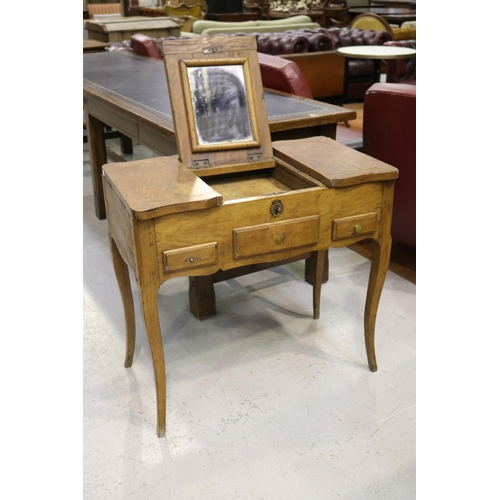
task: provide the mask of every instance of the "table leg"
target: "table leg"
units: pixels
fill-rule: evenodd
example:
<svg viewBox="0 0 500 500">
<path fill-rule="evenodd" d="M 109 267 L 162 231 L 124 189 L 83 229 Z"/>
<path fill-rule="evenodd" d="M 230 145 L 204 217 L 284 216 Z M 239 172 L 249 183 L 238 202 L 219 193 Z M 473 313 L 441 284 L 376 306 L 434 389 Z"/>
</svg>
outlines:
<svg viewBox="0 0 500 500">
<path fill-rule="evenodd" d="M 144 288 L 139 290 L 142 316 L 149 343 L 152 356 L 156 392 L 157 414 L 157 433 L 159 437 L 165 436 L 166 420 L 166 375 L 164 353 L 160 325 L 158 312 L 157 289 Z"/>
<path fill-rule="evenodd" d="M 392 218 L 392 204 L 394 188 L 394 181 L 386 183 L 383 196 L 381 221 L 378 240 L 372 239 L 372 249 L 371 264 L 364 315 L 365 344 L 369 367 L 372 372 L 377 371 L 377 365 L 375 353 L 375 326 L 378 307 L 383 287 L 389 266 L 392 241 L 390 230 Z"/>
<path fill-rule="evenodd" d="M 314 285 L 316 278 L 316 264 L 312 257 L 310 257 L 305 259 L 305 281 L 313 285 Z M 329 278 L 329 261 L 328 252 L 324 252 L 326 253 L 321 257 L 323 259 L 321 283 L 327 283 Z"/>
<path fill-rule="evenodd" d="M 122 154 L 133 154 L 133 144 L 132 139 L 122 134 L 120 134 L 120 149 Z"/>
<path fill-rule="evenodd" d="M 320 315 L 320 303 L 321 287 L 323 279 L 323 275 L 324 263 L 328 261 L 327 257 L 328 253 L 328 250 L 321 250 L 319 251 L 312 252 L 311 261 L 312 266 L 314 269 L 313 292 L 313 315 L 314 319 L 319 319 Z"/>
<path fill-rule="evenodd" d="M 198 319 L 203 319 L 215 315 L 216 311 L 216 301 L 214 288 L 213 275 L 205 276 L 189 277 L 189 292 L 190 312 Z"/>
<path fill-rule="evenodd" d="M 107 162 L 107 158 L 105 142 L 104 125 L 100 120 L 88 114 L 86 109 L 85 114 L 90 157 L 90 161 L 92 173 L 92 179 L 94 198 L 96 216 L 101 220 L 106 219 L 106 211 L 104 201 L 104 197 L 102 179 L 102 166 Z"/>
<path fill-rule="evenodd" d="M 157 416 L 157 433 L 159 437 L 165 436 L 166 422 L 166 380 L 165 359 L 158 310 L 158 298 L 159 282 L 156 258 L 156 246 L 154 224 L 154 219 L 141 222 L 135 226 L 136 240 L 136 247 L 137 281 L 139 292 L 141 311 L 145 328 L 147 335 L 152 357 L 156 392 Z"/>
<path fill-rule="evenodd" d="M 127 368 L 132 365 L 135 347 L 136 331 L 135 315 L 130 280 L 129 267 L 123 259 L 116 245 L 115 241 L 111 238 L 110 242 L 113 264 L 124 308 L 126 328 L 126 353 L 124 366 Z"/>
</svg>

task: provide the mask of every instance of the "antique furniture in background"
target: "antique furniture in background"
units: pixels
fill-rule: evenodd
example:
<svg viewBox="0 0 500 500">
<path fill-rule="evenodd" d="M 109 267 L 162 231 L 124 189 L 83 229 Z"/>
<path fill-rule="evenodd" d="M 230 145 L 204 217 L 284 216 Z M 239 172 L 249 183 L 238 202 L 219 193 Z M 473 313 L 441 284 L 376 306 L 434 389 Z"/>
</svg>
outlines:
<svg viewBox="0 0 500 500">
<path fill-rule="evenodd" d="M 349 9 L 349 14 L 351 18 L 355 17 L 362 14 L 372 14 L 377 15 L 392 25 L 400 25 L 405 22 L 416 20 L 416 11 L 412 9 L 401 8 L 366 7 L 368 8 L 353 8 Z"/>
<path fill-rule="evenodd" d="M 369 30 L 380 31 L 384 31 L 390 34 L 392 39 L 393 35 L 392 28 L 386 20 L 378 15 L 373 13 L 360 13 L 356 14 L 349 24 L 349 28 L 354 29 Z"/>
<path fill-rule="evenodd" d="M 144 17 L 139 16 L 135 17 L 125 17 L 116 19 L 102 20 L 90 20 L 86 22 L 86 28 L 88 32 L 88 38 L 104 42 L 118 42 L 129 39 L 134 33 L 141 33 L 153 37 L 180 36 L 180 30 L 179 24 L 169 17 Z"/>
<path fill-rule="evenodd" d="M 374 62 L 367 59 L 349 59 L 344 69 L 344 59 L 336 53 L 337 49 L 341 47 L 356 46 L 379 46 L 392 39 L 390 34 L 384 31 L 378 31 L 353 29 L 345 28 L 320 28 L 313 30 L 300 30 L 281 33 L 259 34 L 257 41 L 259 52 L 293 58 L 299 65 L 307 80 L 315 98 L 328 98 L 330 102 L 362 102 L 366 91 L 373 84 Z M 324 94 L 329 92 L 336 92 L 328 95 Z M 317 77 L 322 74 L 322 79 Z"/>
<path fill-rule="evenodd" d="M 243 11 L 248 12 L 257 13 L 260 19 L 269 19 L 269 0 L 243 0 Z"/>
<path fill-rule="evenodd" d="M 103 0 L 87 0 L 87 11 L 90 18 L 94 18 L 95 15 L 108 15 L 115 14 L 119 16 L 123 16 L 123 11 L 122 4 L 113 0 L 109 1 Z"/>
<path fill-rule="evenodd" d="M 380 81 L 380 65 L 383 61 L 385 63 L 390 60 L 413 58 L 416 58 L 416 50 L 408 47 L 390 46 L 385 44 L 381 46 L 356 46 L 342 47 L 337 50 L 338 54 L 346 58 L 346 66 L 348 58 L 373 60 L 374 64 L 373 79 L 373 83 L 376 83 Z"/>
<path fill-rule="evenodd" d="M 389 83 L 399 83 L 416 84 L 416 57 L 412 58 L 398 59 L 391 59 L 386 62 L 386 75 L 387 73 L 386 82 Z M 385 43 L 384 45 L 389 46 L 410 48 L 416 50 L 416 40 L 402 40 L 398 41 L 390 41 Z"/>
<path fill-rule="evenodd" d="M 333 0 L 331 1 L 327 1 L 324 7 L 323 11 L 324 15 L 323 27 L 344 27 L 349 25 L 351 18 L 349 14 L 349 9 L 346 2 L 343 0 Z"/>
<path fill-rule="evenodd" d="M 312 21 L 310 17 L 305 15 L 296 15 L 298 16 L 287 17 L 282 19 L 260 20 L 262 19 L 233 22 L 227 22 L 208 20 L 203 20 L 195 21 L 192 29 L 193 33 L 200 35 L 229 34 L 238 34 L 245 33 L 253 35 L 259 33 L 268 33 L 283 32 L 291 30 L 314 29 L 321 27 L 318 23 Z"/>
</svg>

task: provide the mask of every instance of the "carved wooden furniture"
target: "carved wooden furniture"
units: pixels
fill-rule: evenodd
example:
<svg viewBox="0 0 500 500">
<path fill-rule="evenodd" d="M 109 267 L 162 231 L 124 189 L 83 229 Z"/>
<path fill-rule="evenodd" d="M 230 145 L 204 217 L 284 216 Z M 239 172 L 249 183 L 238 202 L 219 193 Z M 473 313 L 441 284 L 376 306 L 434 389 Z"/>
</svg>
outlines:
<svg viewBox="0 0 500 500">
<path fill-rule="evenodd" d="M 195 21 L 203 19 L 208 10 L 207 4 L 205 0 L 169 0 L 164 6 L 164 12 L 169 16 L 178 19 L 180 23 L 182 31 L 189 32 L 192 30 L 192 26 Z"/>
<path fill-rule="evenodd" d="M 119 16 L 123 15 L 121 3 L 119 2 L 108 2 L 102 1 L 98 3 L 96 2 L 87 2 L 87 9 L 89 17 L 92 18 L 97 15 L 108 15 L 115 14 Z"/>
<path fill-rule="evenodd" d="M 379 17 L 383 19 L 388 23 L 400 25 L 404 22 L 412 21 L 416 21 L 416 11 L 412 9 L 402 8 L 367 7 L 367 8 L 360 7 L 349 8 L 349 14 L 352 20 L 358 16 L 366 14 L 371 14 Z M 355 26 L 361 29 L 377 29 L 375 28 L 363 28 L 360 26 Z"/>
<path fill-rule="evenodd" d="M 90 20 L 86 22 L 86 28 L 88 32 L 88 38 L 104 42 L 120 42 L 128 39 L 135 33 L 141 33 L 153 37 L 180 36 L 180 27 L 175 21 L 168 17 L 126 17 L 114 19 L 100 20 Z"/>
<path fill-rule="evenodd" d="M 355 29 L 368 30 L 379 31 L 383 31 L 389 33 L 392 38 L 393 34 L 392 29 L 387 21 L 378 15 L 374 13 L 368 12 L 358 12 L 351 21 L 348 28 Z"/>
<path fill-rule="evenodd" d="M 308 251 L 313 255 L 313 316 L 318 319 L 323 261 L 329 247 L 343 247 L 365 238 L 373 239 L 374 247 L 365 308 L 365 339 L 369 368 L 377 370 L 374 342 L 375 321 L 379 301 L 388 266 L 391 243 L 390 229 L 394 183 L 398 174 L 397 169 L 324 137 L 272 142 L 265 109 L 254 37 L 213 37 L 163 43 L 164 58 L 177 135 L 178 157 L 163 157 L 134 162 L 104 165 L 103 171 L 110 243 L 114 266 L 125 310 L 127 341 L 125 366 L 131 366 L 134 352 L 135 334 L 134 308 L 130 285 L 129 267 L 137 279 L 142 314 L 152 354 L 157 400 L 157 434 L 163 437 L 166 425 L 166 379 L 163 347 L 158 314 L 157 291 L 162 283 L 177 276 L 207 276 L 219 271 L 294 258 Z"/>
<path fill-rule="evenodd" d="M 323 11 L 324 15 L 324 19 L 323 26 L 327 28 L 330 27 L 344 27 L 349 25 L 351 18 L 349 14 L 349 10 L 348 6 L 346 2 L 342 0 L 338 0 L 334 1 L 326 2 Z"/>
</svg>

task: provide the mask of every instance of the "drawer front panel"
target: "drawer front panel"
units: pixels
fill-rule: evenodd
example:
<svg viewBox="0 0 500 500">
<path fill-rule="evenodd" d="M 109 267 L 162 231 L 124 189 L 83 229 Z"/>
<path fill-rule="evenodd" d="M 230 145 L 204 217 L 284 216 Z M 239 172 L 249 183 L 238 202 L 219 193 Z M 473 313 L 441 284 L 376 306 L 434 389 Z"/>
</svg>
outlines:
<svg viewBox="0 0 500 500">
<path fill-rule="evenodd" d="M 174 271 L 208 265 L 217 263 L 218 258 L 217 241 L 209 243 L 165 251 L 163 253 L 163 262 L 165 272 Z"/>
<path fill-rule="evenodd" d="M 332 240 L 336 240 L 346 238 L 350 238 L 358 236 L 368 235 L 376 231 L 377 225 L 377 213 L 369 213 L 365 214 L 335 219 L 332 226 Z"/>
<path fill-rule="evenodd" d="M 316 244 L 319 239 L 319 216 L 315 215 L 281 222 L 238 228 L 233 230 L 233 250 L 235 259 L 274 252 L 283 250 Z"/>
</svg>

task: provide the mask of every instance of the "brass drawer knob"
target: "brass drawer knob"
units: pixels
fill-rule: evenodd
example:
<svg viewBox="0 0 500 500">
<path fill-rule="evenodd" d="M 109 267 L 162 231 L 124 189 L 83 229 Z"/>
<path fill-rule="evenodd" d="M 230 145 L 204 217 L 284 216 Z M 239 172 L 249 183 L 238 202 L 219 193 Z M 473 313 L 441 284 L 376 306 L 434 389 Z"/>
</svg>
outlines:
<svg viewBox="0 0 500 500">
<path fill-rule="evenodd" d="M 356 224 L 354 227 L 354 232 L 358 234 L 361 233 L 362 229 L 363 229 L 361 224 Z"/>
<path fill-rule="evenodd" d="M 275 239 L 275 240 L 277 244 L 281 244 L 284 240 L 285 239 L 285 235 L 283 234 L 278 234 Z"/>
</svg>

